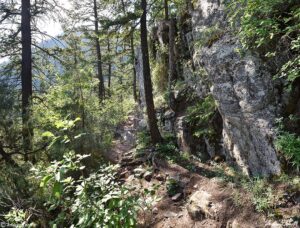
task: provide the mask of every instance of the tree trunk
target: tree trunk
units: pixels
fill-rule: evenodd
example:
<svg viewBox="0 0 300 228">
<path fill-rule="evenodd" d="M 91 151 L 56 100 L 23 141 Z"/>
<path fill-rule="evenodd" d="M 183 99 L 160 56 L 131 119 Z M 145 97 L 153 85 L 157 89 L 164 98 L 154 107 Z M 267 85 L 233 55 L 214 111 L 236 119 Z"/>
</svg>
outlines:
<svg viewBox="0 0 300 228">
<path fill-rule="evenodd" d="M 22 130 L 23 142 L 23 147 L 25 156 L 25 160 L 29 160 L 27 155 L 32 149 L 32 141 L 33 131 L 32 126 L 30 122 L 30 108 L 32 93 L 32 61 L 31 38 L 31 29 L 30 0 L 22 0 L 21 19 L 22 53 L 21 82 L 22 80 L 22 118 L 23 126 Z"/>
<path fill-rule="evenodd" d="M 165 20 L 168 21 L 169 19 L 169 15 L 168 4 L 168 0 L 164 0 L 164 6 L 165 16 Z"/>
<path fill-rule="evenodd" d="M 141 0 L 141 6 L 143 13 L 141 17 L 140 24 L 140 28 L 141 32 L 140 36 L 141 40 L 141 47 L 143 63 L 143 72 L 144 80 L 145 98 L 148 118 L 148 123 L 150 130 L 150 134 L 153 145 L 154 144 L 161 142 L 162 140 L 157 124 L 157 120 L 154 106 L 152 89 L 152 85 L 150 73 L 149 52 L 148 48 L 147 31 L 147 1 L 145 0 Z"/>
<path fill-rule="evenodd" d="M 137 92 L 137 79 L 135 65 L 135 58 L 134 43 L 133 30 L 130 38 L 131 54 L 132 61 L 133 67 L 133 93 L 134 101 L 136 102 L 138 101 Z"/>
<path fill-rule="evenodd" d="M 168 86 L 169 104 L 170 108 L 171 106 L 171 99 L 172 85 L 176 75 L 175 55 L 175 23 L 173 17 L 169 22 L 169 69 Z"/>
<path fill-rule="evenodd" d="M 17 167 L 18 166 L 16 162 L 11 158 L 11 156 L 4 151 L 2 143 L 0 141 L 0 155 L 1 155 L 3 160 L 5 160 L 5 161 L 13 166 Z"/>
<path fill-rule="evenodd" d="M 95 31 L 95 40 L 96 44 L 97 60 L 97 71 L 99 82 L 99 100 L 102 101 L 105 95 L 104 86 L 103 74 L 102 67 L 102 60 L 100 43 L 99 38 L 99 28 L 98 15 L 97 4 L 96 0 L 94 0 L 94 15 L 95 23 L 94 21 Z"/>
<path fill-rule="evenodd" d="M 111 88 L 111 83 L 112 69 L 111 56 L 110 56 L 109 55 L 108 65 L 108 91 L 109 95 L 108 93 L 109 97 L 111 94 L 110 90 Z M 111 52 L 110 41 L 108 36 L 107 43 L 107 50 L 109 54 L 110 55 Z"/>
</svg>

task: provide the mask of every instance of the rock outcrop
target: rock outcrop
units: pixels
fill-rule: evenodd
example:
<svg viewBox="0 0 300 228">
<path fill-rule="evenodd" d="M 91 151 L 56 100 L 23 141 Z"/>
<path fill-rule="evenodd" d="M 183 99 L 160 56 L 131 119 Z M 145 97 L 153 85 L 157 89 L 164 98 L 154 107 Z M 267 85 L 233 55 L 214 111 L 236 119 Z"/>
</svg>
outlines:
<svg viewBox="0 0 300 228">
<path fill-rule="evenodd" d="M 178 136 L 179 144 L 186 151 L 193 150 L 193 145 L 197 144 L 196 150 L 204 151 L 212 157 L 219 154 L 225 154 L 226 160 L 236 164 L 246 175 L 262 175 L 267 176 L 281 173 L 281 166 L 274 147 L 275 136 L 275 120 L 283 105 L 279 103 L 282 99 L 279 94 L 267 64 L 257 54 L 249 52 L 242 55 L 237 52 L 241 47 L 237 37 L 231 32 L 226 19 L 226 13 L 225 0 L 198 0 L 189 14 L 192 22 L 187 26 L 193 30 L 187 29 L 184 41 L 190 52 L 188 56 L 194 56 L 189 60 L 185 59 L 181 73 L 185 80 L 185 84 L 197 94 L 199 101 L 211 94 L 217 103 L 218 113 L 222 120 L 217 122 L 224 129 L 218 130 L 220 136 L 213 145 L 204 137 L 202 141 L 192 141 L 192 134 L 184 126 L 182 119 L 185 114 L 187 100 L 173 105 L 174 116 L 167 127 Z M 138 49 L 136 65 L 138 78 L 140 86 L 141 101 L 143 105 L 144 95 L 141 58 Z M 156 37 L 162 37 L 162 31 L 155 30 Z M 174 92 L 174 102 L 180 100 Z M 223 148 L 213 149 L 216 145 Z M 157 43 L 167 42 L 161 40 Z"/>
<path fill-rule="evenodd" d="M 216 101 L 223 120 L 223 137 L 224 147 L 227 158 L 235 162 L 246 174 L 253 175 L 267 175 L 280 173 L 280 166 L 273 143 L 275 135 L 274 130 L 274 123 L 276 116 L 276 92 L 274 88 L 271 74 L 261 59 L 254 54 L 249 52 L 242 57 L 236 50 L 241 47 L 237 38 L 229 31 L 220 29 L 226 23 L 223 2 L 219 0 L 199 0 L 192 13 L 193 35 L 194 42 L 208 35 L 206 31 L 214 26 L 218 28 L 211 39 L 206 37 L 208 43 L 204 43 L 201 47 L 194 47 L 194 55 L 193 59 L 197 67 L 206 70 L 211 87 L 211 93 Z M 203 91 L 195 90 L 203 96 Z M 203 84 L 200 78 L 199 85 Z"/>
<path fill-rule="evenodd" d="M 201 190 L 199 190 L 192 195 L 189 200 L 187 210 L 188 208 L 189 215 L 195 220 L 202 220 L 205 218 L 209 218 L 218 220 L 218 213 L 223 210 L 223 206 L 221 203 L 217 202 L 213 202 L 211 194 L 205 191 Z"/>
</svg>

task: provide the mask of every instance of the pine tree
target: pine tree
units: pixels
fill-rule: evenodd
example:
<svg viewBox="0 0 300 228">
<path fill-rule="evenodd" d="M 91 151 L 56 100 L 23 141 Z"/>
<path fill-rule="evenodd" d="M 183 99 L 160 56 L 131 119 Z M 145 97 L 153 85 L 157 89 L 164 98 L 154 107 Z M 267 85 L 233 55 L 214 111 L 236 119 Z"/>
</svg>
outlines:
<svg viewBox="0 0 300 228">
<path fill-rule="evenodd" d="M 30 11 L 31 7 L 30 0 L 22 0 L 21 23 L 22 48 L 22 68 L 21 72 L 22 90 L 22 105 L 23 135 L 23 147 L 26 160 L 27 158 L 27 154 L 31 151 L 32 147 L 32 140 L 33 130 L 30 121 L 30 108 L 32 93 L 32 61 L 31 38 L 31 13 Z"/>
<path fill-rule="evenodd" d="M 147 112 L 148 119 L 148 123 L 150 130 L 150 134 L 152 141 L 153 145 L 162 141 L 162 138 L 158 128 L 156 115 L 154 105 L 153 98 L 152 85 L 150 69 L 149 56 L 148 44 L 147 31 L 147 2 L 146 0 L 142 0 L 141 3 L 142 14 L 140 22 L 140 30 L 141 46 L 143 65 L 144 86 L 145 92 L 145 97 Z"/>
</svg>

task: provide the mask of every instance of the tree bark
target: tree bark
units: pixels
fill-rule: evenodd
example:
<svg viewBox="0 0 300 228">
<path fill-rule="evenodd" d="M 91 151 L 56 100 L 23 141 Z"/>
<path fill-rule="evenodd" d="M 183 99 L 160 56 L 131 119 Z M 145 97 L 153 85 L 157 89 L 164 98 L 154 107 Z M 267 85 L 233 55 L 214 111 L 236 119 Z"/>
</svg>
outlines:
<svg viewBox="0 0 300 228">
<path fill-rule="evenodd" d="M 27 154 L 32 150 L 32 139 L 33 131 L 32 126 L 30 122 L 30 108 L 32 93 L 32 61 L 31 38 L 31 16 L 30 9 L 31 7 L 30 0 L 22 0 L 21 17 L 21 30 L 22 56 L 21 76 L 22 90 L 22 120 L 23 124 L 22 129 L 23 143 L 23 147 L 25 156 L 25 160 L 28 160 Z"/>
<path fill-rule="evenodd" d="M 171 18 L 171 20 L 169 22 L 169 69 L 168 86 L 169 104 L 170 108 L 171 106 L 171 101 L 172 97 L 171 91 L 172 93 L 172 85 L 176 75 L 175 54 L 175 23 L 173 18 Z"/>
<path fill-rule="evenodd" d="M 164 0 L 164 6 L 165 16 L 165 20 L 168 21 L 169 19 L 169 15 L 168 4 L 168 0 Z"/>
<path fill-rule="evenodd" d="M 111 83 L 112 69 L 111 56 L 110 56 L 109 55 L 108 65 L 108 93 L 109 93 L 108 95 L 110 96 Z M 111 52 L 110 41 L 108 36 L 107 43 L 107 50 L 109 54 L 110 55 Z"/>
<path fill-rule="evenodd" d="M 99 28 L 98 15 L 97 2 L 98 1 L 94 0 L 94 17 L 95 23 L 94 21 L 95 33 L 95 38 L 97 57 L 97 71 L 99 82 L 99 98 L 100 102 L 103 101 L 105 94 L 104 81 L 103 77 L 102 64 L 102 59 L 101 48 L 99 38 Z"/>
<path fill-rule="evenodd" d="M 8 154 L 4 151 L 2 143 L 0 141 L 0 155 L 1 155 L 3 160 L 5 160 L 5 161 L 13 166 L 17 167 L 17 165 L 15 161 L 10 157 L 12 156 Z"/>
<path fill-rule="evenodd" d="M 147 31 L 147 1 L 145 0 L 141 0 L 141 6 L 143 13 L 141 17 L 140 24 L 140 29 L 141 47 L 143 63 L 143 70 L 144 82 L 145 96 L 146 106 L 148 118 L 148 124 L 149 126 L 151 139 L 153 144 L 154 144 L 158 143 L 162 141 L 162 138 L 157 125 L 157 120 L 154 105 L 153 98 L 152 85 L 150 73 L 149 52 L 148 48 Z"/>
<path fill-rule="evenodd" d="M 134 46 L 134 42 L 133 31 L 130 38 L 131 54 L 132 61 L 133 67 L 133 93 L 134 101 L 136 102 L 138 101 L 137 90 L 137 79 L 135 65 L 135 55 Z"/>
</svg>

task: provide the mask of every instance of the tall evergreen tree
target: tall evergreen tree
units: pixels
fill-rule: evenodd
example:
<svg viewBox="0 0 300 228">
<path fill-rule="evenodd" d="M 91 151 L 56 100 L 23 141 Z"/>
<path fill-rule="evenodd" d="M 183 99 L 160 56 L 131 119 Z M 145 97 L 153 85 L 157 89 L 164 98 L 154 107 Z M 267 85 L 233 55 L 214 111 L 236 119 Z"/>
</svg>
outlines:
<svg viewBox="0 0 300 228">
<path fill-rule="evenodd" d="M 154 144 L 158 143 L 162 141 L 162 138 L 158 128 L 157 121 L 157 119 L 154 106 L 153 97 L 151 75 L 150 71 L 149 54 L 148 46 L 147 29 L 147 2 L 146 0 L 142 0 L 141 3 L 142 14 L 140 22 L 140 31 L 141 45 L 143 68 L 144 83 L 145 95 L 146 107 L 147 109 L 148 123 L 150 130 L 151 139 Z"/>
<path fill-rule="evenodd" d="M 22 48 L 22 67 L 21 71 L 22 91 L 22 109 L 23 131 L 23 144 L 25 156 L 27 160 L 27 155 L 30 151 L 32 147 L 32 137 L 33 131 L 30 122 L 30 106 L 32 94 L 32 61 L 31 38 L 31 13 L 30 11 L 31 7 L 30 0 L 22 0 L 21 23 Z"/>
<path fill-rule="evenodd" d="M 97 0 L 93 0 L 94 19 L 94 23 L 95 39 L 96 46 L 97 60 L 97 72 L 99 80 L 99 98 L 101 102 L 104 99 L 105 93 L 104 83 L 102 67 L 102 59 L 101 48 L 99 38 L 100 33 L 99 32 L 99 20 L 98 13 Z"/>
</svg>

